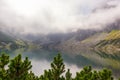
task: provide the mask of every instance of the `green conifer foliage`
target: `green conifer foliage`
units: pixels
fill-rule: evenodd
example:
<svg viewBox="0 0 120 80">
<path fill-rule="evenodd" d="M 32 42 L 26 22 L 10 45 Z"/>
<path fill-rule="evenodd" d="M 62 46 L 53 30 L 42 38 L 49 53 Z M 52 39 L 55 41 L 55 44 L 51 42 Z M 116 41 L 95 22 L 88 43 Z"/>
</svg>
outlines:
<svg viewBox="0 0 120 80">
<path fill-rule="evenodd" d="M 9 56 L 8 56 L 4 54 L 3 53 L 0 57 L 0 79 L 3 80 L 1 79 L 7 80 L 8 76 L 7 71 L 5 68 L 5 67 L 9 62 Z"/>
<path fill-rule="evenodd" d="M 8 74 L 9 72 L 9 78 L 12 80 L 24 80 L 28 74 L 28 70 L 30 70 L 32 66 L 30 61 L 29 61 L 27 56 L 23 62 L 20 54 L 12 60 L 11 61 L 8 67 L 9 67 Z"/>
<path fill-rule="evenodd" d="M 90 66 L 85 67 L 79 72 L 77 72 L 75 78 L 72 78 L 72 73 L 70 73 L 70 69 L 68 69 L 66 73 L 65 74 L 65 75 L 63 74 L 65 71 L 65 66 L 63 62 L 63 60 L 60 54 L 59 54 L 56 56 L 51 64 L 51 69 L 47 70 L 44 70 L 44 74 L 40 76 L 41 77 L 35 75 L 32 71 L 28 71 L 32 68 L 31 62 L 28 60 L 27 56 L 23 61 L 21 55 L 16 56 L 14 59 L 10 60 L 9 61 L 9 56 L 8 56 L 4 54 L 3 53 L 0 57 L 0 80 L 114 80 L 113 76 L 112 78 L 112 73 L 109 69 L 105 69 L 98 71 L 92 71 L 92 67 Z M 5 68 L 6 65 L 9 68 Z"/>
<path fill-rule="evenodd" d="M 25 79 L 23 80 L 40 80 L 37 75 L 36 77 L 32 71 L 30 71 L 29 75 L 28 73 Z"/>
<path fill-rule="evenodd" d="M 109 69 L 104 69 L 100 71 L 99 70 L 99 74 L 100 80 L 113 80 L 112 73 Z"/>
<path fill-rule="evenodd" d="M 91 80 L 100 80 L 99 77 L 99 75 L 97 71 L 93 71 L 91 78 Z"/>
<path fill-rule="evenodd" d="M 76 73 L 76 75 L 75 80 L 92 80 L 90 79 L 92 75 L 92 71 L 91 73 L 92 69 L 91 66 L 87 66 L 89 67 L 84 67 L 82 71 Z"/>
<path fill-rule="evenodd" d="M 47 70 L 44 70 L 44 75 L 42 75 L 40 76 L 40 80 L 53 80 L 52 74 L 50 68 L 47 72 Z"/>
<path fill-rule="evenodd" d="M 53 80 L 61 80 L 61 74 L 65 72 L 65 66 L 63 62 L 63 60 L 60 54 L 60 53 L 55 57 L 54 58 L 54 59 L 52 63 L 51 64 L 51 70 L 53 78 Z"/>
<path fill-rule="evenodd" d="M 72 73 L 70 73 L 70 69 L 69 68 L 65 75 L 66 76 L 66 80 L 72 80 Z"/>
<path fill-rule="evenodd" d="M 9 56 L 8 56 L 4 54 L 2 54 L 0 58 L 0 68 L 4 69 L 5 65 L 7 65 L 9 62 Z"/>
</svg>

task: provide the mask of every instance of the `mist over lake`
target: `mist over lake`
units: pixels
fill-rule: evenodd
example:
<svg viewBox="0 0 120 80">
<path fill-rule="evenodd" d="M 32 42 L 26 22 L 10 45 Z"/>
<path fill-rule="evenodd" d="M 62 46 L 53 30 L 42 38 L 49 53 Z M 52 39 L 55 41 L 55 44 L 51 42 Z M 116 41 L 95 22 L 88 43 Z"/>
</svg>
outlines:
<svg viewBox="0 0 120 80">
<path fill-rule="evenodd" d="M 93 70 L 100 70 L 104 68 L 110 69 L 113 73 L 113 76 L 115 76 L 115 78 L 119 78 L 120 72 L 120 13 L 120 0 L 73 0 L 50 0 L 52 1 L 46 0 L 0 0 L 0 54 L 1 56 L 3 52 L 10 56 L 11 59 L 20 54 L 22 55 L 22 60 L 26 57 L 30 60 L 33 67 L 32 67 L 31 71 L 33 71 L 35 75 L 39 76 L 40 75 L 44 74 L 44 70 L 46 70 L 50 69 L 51 65 L 51 63 L 56 55 L 60 53 L 63 59 L 66 66 L 66 70 L 69 68 L 73 75 L 71 76 L 75 77 L 77 72 L 81 71 L 85 66 L 92 66 Z"/>
</svg>

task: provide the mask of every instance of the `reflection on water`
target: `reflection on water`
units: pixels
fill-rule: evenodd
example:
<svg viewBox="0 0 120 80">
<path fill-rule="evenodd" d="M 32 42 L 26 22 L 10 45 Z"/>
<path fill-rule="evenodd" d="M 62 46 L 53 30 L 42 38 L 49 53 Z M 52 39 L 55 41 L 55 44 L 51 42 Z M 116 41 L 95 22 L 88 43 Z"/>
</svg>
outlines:
<svg viewBox="0 0 120 80">
<path fill-rule="evenodd" d="M 73 76 L 76 74 L 74 73 L 80 71 L 81 67 L 82 69 L 84 65 L 85 66 L 91 65 L 94 69 L 109 68 L 112 70 L 115 75 L 119 77 L 120 71 L 120 54 L 108 54 L 104 52 L 99 51 L 95 52 L 91 51 L 85 51 L 87 52 L 82 52 L 73 54 L 69 53 L 62 53 L 62 56 L 64 60 L 66 66 L 66 70 L 68 68 L 70 68 L 72 73 L 74 74 Z M 10 56 L 11 58 L 21 53 L 24 59 L 27 55 L 32 62 L 33 67 L 32 70 L 37 75 L 43 74 L 43 73 L 45 69 L 49 69 L 50 68 L 50 64 L 54 57 L 55 56 L 56 56 L 58 52 L 56 51 L 49 51 L 41 49 L 39 50 L 35 50 L 29 51 L 22 49 L 18 49 L 20 50 L 10 51 L 4 51 L 7 52 Z"/>
</svg>

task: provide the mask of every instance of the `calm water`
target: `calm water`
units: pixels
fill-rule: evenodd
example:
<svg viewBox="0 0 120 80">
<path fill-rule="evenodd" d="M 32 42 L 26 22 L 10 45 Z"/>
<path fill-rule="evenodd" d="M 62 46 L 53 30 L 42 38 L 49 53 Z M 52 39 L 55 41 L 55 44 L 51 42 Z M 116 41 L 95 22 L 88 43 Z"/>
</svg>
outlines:
<svg viewBox="0 0 120 80">
<path fill-rule="evenodd" d="M 75 76 L 76 71 L 77 72 L 79 71 L 84 67 L 82 66 L 86 66 L 91 65 L 94 69 L 98 70 L 102 68 L 107 68 L 111 69 L 116 77 L 118 77 L 120 74 L 120 55 L 119 53 L 115 54 L 107 54 L 103 52 L 101 52 L 85 51 L 86 52 L 73 53 L 75 54 L 69 53 L 62 53 L 62 56 L 64 60 L 65 66 L 66 64 L 66 69 L 70 68 L 72 73 L 74 74 L 73 76 Z M 50 64 L 54 57 L 55 56 L 56 56 L 58 52 L 56 51 L 49 51 L 41 49 L 39 50 L 35 50 L 29 51 L 31 50 L 17 49 L 19 50 L 11 51 L 5 51 L 12 58 L 20 53 L 22 54 L 23 59 L 27 56 L 31 60 L 33 67 L 32 66 L 32 71 L 37 75 L 43 74 L 43 73 L 45 69 L 49 69 L 50 68 Z"/>
</svg>

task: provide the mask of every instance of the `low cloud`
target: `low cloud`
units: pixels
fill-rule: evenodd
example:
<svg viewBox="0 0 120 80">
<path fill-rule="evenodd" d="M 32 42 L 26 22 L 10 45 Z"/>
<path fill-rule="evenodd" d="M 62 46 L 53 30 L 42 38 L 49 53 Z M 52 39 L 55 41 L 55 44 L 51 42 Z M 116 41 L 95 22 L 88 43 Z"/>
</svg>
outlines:
<svg viewBox="0 0 120 80">
<path fill-rule="evenodd" d="M 120 18 L 120 1 L 118 0 L 73 0 L 75 1 L 71 0 L 37 0 L 0 0 L 0 28 L 1 30 L 11 32 L 23 34 L 32 33 L 36 34 L 39 33 L 45 34 L 58 32 L 62 32 L 75 31 L 78 29 L 99 29 L 103 28 L 108 24 L 115 22 L 116 20 Z"/>
</svg>

